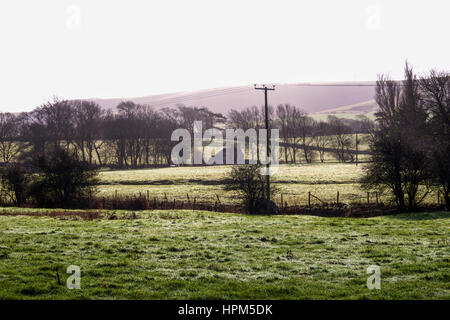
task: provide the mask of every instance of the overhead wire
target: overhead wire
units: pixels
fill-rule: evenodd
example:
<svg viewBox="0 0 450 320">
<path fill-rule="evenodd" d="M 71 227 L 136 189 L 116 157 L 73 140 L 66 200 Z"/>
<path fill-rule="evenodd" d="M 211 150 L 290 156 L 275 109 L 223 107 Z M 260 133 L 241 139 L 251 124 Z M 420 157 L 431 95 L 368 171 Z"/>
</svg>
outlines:
<svg viewBox="0 0 450 320">
<path fill-rule="evenodd" d="M 159 107 L 167 105 L 180 104 L 187 102 L 192 101 L 202 100 L 225 95 L 242 93 L 247 91 L 251 91 L 254 89 L 252 85 L 247 87 L 239 87 L 219 89 L 211 89 L 211 92 L 195 93 L 190 93 L 179 97 L 175 97 L 160 99 L 154 103 L 150 102 L 148 104 L 154 107 Z M 334 84 L 332 83 L 328 84 L 318 83 L 301 83 L 297 84 L 287 84 L 291 86 L 310 87 L 375 87 L 378 85 L 375 83 L 352 84 L 338 83 Z M 402 86 L 405 84 L 400 83 L 396 83 L 400 86 Z"/>
<path fill-rule="evenodd" d="M 253 88 L 241 88 L 237 90 L 237 88 L 233 88 L 231 89 L 222 89 L 218 91 L 215 91 L 207 93 L 201 93 L 199 94 L 193 93 L 186 96 L 178 97 L 171 98 L 158 100 L 158 103 L 148 103 L 155 107 L 166 105 L 173 104 L 181 103 L 194 100 L 201 100 L 210 98 L 224 95 L 240 93 L 248 91 Z"/>
</svg>

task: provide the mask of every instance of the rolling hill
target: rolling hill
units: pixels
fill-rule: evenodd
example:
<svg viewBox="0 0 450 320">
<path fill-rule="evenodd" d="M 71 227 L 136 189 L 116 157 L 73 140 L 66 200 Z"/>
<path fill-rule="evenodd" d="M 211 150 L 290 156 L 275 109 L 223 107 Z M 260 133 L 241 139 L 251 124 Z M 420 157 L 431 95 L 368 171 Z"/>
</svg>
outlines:
<svg viewBox="0 0 450 320">
<path fill-rule="evenodd" d="M 300 107 L 309 113 L 329 114 L 344 113 L 364 114 L 372 112 L 377 108 L 374 101 L 375 87 L 373 82 L 343 82 L 341 83 L 320 83 L 276 84 L 276 91 L 269 91 L 269 104 L 276 106 L 283 103 L 288 103 Z M 255 105 L 263 105 L 264 101 L 263 91 L 257 90 L 249 86 L 219 88 L 189 92 L 184 92 L 129 98 L 99 99 L 88 99 L 95 101 L 105 108 L 112 109 L 121 101 L 128 100 L 142 104 L 148 104 L 157 109 L 182 104 L 189 106 L 204 106 L 209 108 L 213 111 L 225 114 L 232 109 L 240 110 Z"/>
</svg>

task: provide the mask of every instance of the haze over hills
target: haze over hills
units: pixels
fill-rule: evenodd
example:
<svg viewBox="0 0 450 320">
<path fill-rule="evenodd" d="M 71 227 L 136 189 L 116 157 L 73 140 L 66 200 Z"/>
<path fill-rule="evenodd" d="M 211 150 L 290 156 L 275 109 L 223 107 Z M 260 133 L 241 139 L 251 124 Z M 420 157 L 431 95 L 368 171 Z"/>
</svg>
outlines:
<svg viewBox="0 0 450 320">
<path fill-rule="evenodd" d="M 301 108 L 309 113 L 331 114 L 336 113 L 345 113 L 364 114 L 373 112 L 377 108 L 374 100 L 375 90 L 375 82 L 342 82 L 340 83 L 319 83 L 310 84 L 306 83 L 292 84 L 276 84 L 276 91 L 269 91 L 269 104 L 275 106 L 284 103 L 288 103 Z M 230 109 L 241 110 L 251 106 L 264 104 L 264 95 L 262 90 L 255 90 L 253 86 L 240 86 L 219 88 L 189 92 L 181 92 L 140 97 L 130 98 L 98 99 L 89 99 L 108 109 L 114 109 L 116 105 L 125 100 L 130 100 L 136 103 L 152 105 L 155 109 L 175 106 L 180 103 L 189 106 L 209 107 L 211 111 L 227 114 Z"/>
</svg>

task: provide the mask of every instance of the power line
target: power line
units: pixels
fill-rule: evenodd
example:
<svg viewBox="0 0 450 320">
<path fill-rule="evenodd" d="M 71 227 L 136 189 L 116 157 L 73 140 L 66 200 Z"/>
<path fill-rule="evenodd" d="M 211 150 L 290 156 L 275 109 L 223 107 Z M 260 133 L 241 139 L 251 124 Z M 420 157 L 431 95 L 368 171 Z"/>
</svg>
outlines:
<svg viewBox="0 0 450 320">
<path fill-rule="evenodd" d="M 250 90 L 252 87 L 234 87 L 236 88 L 213 89 L 209 89 L 213 92 L 197 93 L 193 93 L 187 94 L 183 96 L 178 97 L 166 98 L 154 101 L 156 103 L 148 102 L 147 104 L 153 107 L 160 107 L 166 105 L 180 104 L 191 101 L 202 100 L 225 95 L 242 93 Z M 376 87 L 378 84 L 326 84 L 304 83 L 299 84 L 293 84 L 293 86 L 304 87 Z M 406 86 L 405 84 L 399 83 L 395 83 L 399 86 Z M 268 90 L 273 90 L 269 88 Z M 288 86 L 292 85 L 287 84 Z"/>
<path fill-rule="evenodd" d="M 308 83 L 305 83 L 301 84 L 294 84 L 294 86 L 298 86 L 313 87 L 317 86 L 318 87 L 376 87 L 377 85 L 376 83 L 372 84 L 338 84 L 340 83 L 334 84 L 320 84 Z M 407 86 L 408 84 L 401 83 L 398 81 L 392 81 L 398 86 Z"/>
<path fill-rule="evenodd" d="M 243 88 L 239 87 L 234 87 L 236 88 L 215 89 L 211 92 L 199 93 L 192 93 L 184 95 L 180 97 L 163 98 L 163 99 L 156 100 L 156 103 L 148 102 L 148 104 L 154 107 L 159 107 L 165 105 L 175 104 L 198 100 L 201 100 L 229 94 L 236 94 L 245 92 L 251 89 L 251 87 L 247 87 Z M 323 84 L 305 83 L 303 84 L 295 84 L 292 86 L 305 87 L 376 87 L 378 84 Z M 397 83 L 398 86 L 405 86 L 405 84 Z"/>
<path fill-rule="evenodd" d="M 311 86 L 328 87 L 373 87 L 377 85 L 375 84 L 295 84 L 295 86 Z"/>
<path fill-rule="evenodd" d="M 159 100 L 156 104 L 149 103 L 150 105 L 158 107 L 167 104 L 181 103 L 183 102 L 195 100 L 201 100 L 224 95 L 241 93 L 250 90 L 250 88 L 240 89 L 234 88 L 232 89 L 223 89 L 219 91 L 209 92 L 211 93 L 196 94 L 194 93 L 187 96 Z"/>
<path fill-rule="evenodd" d="M 161 106 L 167 104 L 181 103 L 181 102 L 206 99 L 218 96 L 224 95 L 241 93 L 249 90 L 252 88 L 242 88 L 238 87 L 236 88 L 228 88 L 212 91 L 214 92 L 197 93 L 193 93 L 180 97 L 167 98 L 159 100 L 156 104 L 148 103 L 154 106 Z M 316 84 L 295 84 L 295 86 L 312 86 L 329 87 L 333 86 L 340 87 L 365 86 L 369 87 L 377 85 L 375 84 Z"/>
<path fill-rule="evenodd" d="M 212 92 L 206 93 L 192 93 L 181 97 L 177 97 L 162 99 L 153 104 L 150 102 L 149 104 L 156 107 L 168 104 L 180 103 L 188 101 L 197 100 L 201 100 L 210 98 L 224 95 L 241 93 L 250 90 L 250 88 L 241 88 L 233 88 L 216 90 Z M 295 86 L 316 87 L 376 87 L 376 84 L 295 84 Z M 403 84 L 398 84 L 399 86 L 403 86 Z"/>
</svg>

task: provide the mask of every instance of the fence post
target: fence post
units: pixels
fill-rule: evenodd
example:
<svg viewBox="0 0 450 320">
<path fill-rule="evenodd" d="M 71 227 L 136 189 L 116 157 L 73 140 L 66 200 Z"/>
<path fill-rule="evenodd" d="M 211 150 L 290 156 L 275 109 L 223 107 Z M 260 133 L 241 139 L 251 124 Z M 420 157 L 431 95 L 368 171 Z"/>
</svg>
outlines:
<svg viewBox="0 0 450 320">
<path fill-rule="evenodd" d="M 376 204 L 378 204 L 378 192 L 375 192 L 376 198 Z"/>
<path fill-rule="evenodd" d="M 339 204 L 339 191 L 337 191 L 337 204 Z"/>
<path fill-rule="evenodd" d="M 193 205 L 193 212 L 195 209 L 196 199 L 194 196 Z"/>
<path fill-rule="evenodd" d="M 283 195 L 281 192 L 281 206 L 283 207 L 284 202 L 283 201 Z"/>
<path fill-rule="evenodd" d="M 147 190 L 147 201 L 150 201 L 150 197 L 149 190 Z"/>
<path fill-rule="evenodd" d="M 437 202 L 439 206 L 440 203 L 440 190 L 438 190 L 437 195 Z"/>
<path fill-rule="evenodd" d="M 105 197 L 102 197 L 102 209 L 105 209 Z"/>
<path fill-rule="evenodd" d="M 308 206 L 312 205 L 311 204 L 311 192 L 308 192 Z"/>
<path fill-rule="evenodd" d="M 370 204 L 370 194 L 371 193 L 367 192 L 367 203 Z"/>
</svg>

